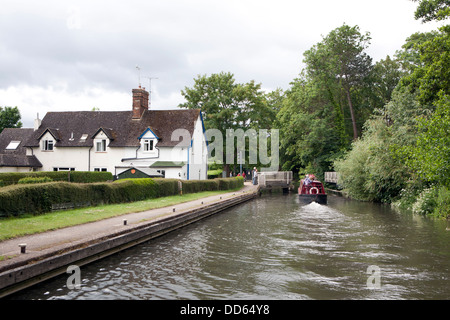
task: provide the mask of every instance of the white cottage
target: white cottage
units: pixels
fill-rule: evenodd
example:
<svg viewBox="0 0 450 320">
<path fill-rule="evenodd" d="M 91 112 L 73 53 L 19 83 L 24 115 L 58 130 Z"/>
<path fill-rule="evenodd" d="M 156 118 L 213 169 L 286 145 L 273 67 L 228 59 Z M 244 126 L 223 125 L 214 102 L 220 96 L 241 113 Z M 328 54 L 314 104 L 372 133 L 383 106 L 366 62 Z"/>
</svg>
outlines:
<svg viewBox="0 0 450 320">
<path fill-rule="evenodd" d="M 179 109 L 173 110 L 148 110 L 149 93 L 144 89 L 132 89 L 133 95 L 132 111 L 87 111 L 65 112 L 50 112 L 41 120 L 37 119 L 34 130 L 22 145 L 26 150 L 26 159 L 36 159 L 36 165 L 30 166 L 30 170 L 53 171 L 67 170 L 86 171 L 108 171 L 117 176 L 126 171 L 144 172 L 150 176 L 162 176 L 168 178 L 187 179 L 207 179 L 207 158 L 208 154 L 203 122 L 200 110 Z"/>
</svg>

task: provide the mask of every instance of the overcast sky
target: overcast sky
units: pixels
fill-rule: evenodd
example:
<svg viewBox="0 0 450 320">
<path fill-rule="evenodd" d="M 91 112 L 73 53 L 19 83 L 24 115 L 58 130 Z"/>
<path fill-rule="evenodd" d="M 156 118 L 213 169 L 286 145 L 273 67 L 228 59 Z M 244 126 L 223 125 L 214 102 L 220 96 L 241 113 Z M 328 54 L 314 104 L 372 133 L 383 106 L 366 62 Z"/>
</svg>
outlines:
<svg viewBox="0 0 450 320">
<path fill-rule="evenodd" d="M 181 89 L 192 86 L 198 75 L 226 72 L 233 73 L 237 82 L 244 83 L 253 80 L 266 90 L 287 89 L 291 81 L 298 76 L 302 68 L 303 54 L 332 30 L 345 24 L 360 27 L 361 32 L 370 32 L 372 39 L 368 52 L 375 62 L 400 49 L 407 37 L 418 31 L 428 31 L 438 28 L 438 24 L 423 24 L 413 18 L 417 4 L 409 0 L 380 0 L 376 1 L 356 0 L 279 0 L 275 1 L 259 0 L 220 1 L 212 0 L 165 0 L 129 1 L 99 0 L 56 1 L 44 0 L 38 1 L 2 0 L 0 11 L 0 106 L 19 106 L 24 127 L 32 127 L 37 113 L 42 117 L 49 111 L 67 111 L 90 110 L 95 106 L 103 111 L 131 110 L 131 90 L 138 86 L 139 73 L 142 86 L 149 88 L 151 77 L 151 107 L 155 109 L 174 109 L 182 102 Z"/>
</svg>

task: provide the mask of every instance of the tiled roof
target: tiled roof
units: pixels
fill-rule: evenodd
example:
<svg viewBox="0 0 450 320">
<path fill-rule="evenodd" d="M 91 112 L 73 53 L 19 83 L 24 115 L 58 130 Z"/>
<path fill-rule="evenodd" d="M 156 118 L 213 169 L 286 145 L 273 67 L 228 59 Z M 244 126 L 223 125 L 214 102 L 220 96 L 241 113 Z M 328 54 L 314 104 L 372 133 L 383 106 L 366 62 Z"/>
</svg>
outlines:
<svg viewBox="0 0 450 320">
<path fill-rule="evenodd" d="M 42 165 L 40 161 L 34 156 L 30 156 L 18 154 L 0 154 L 0 167 L 42 167 Z"/>
<path fill-rule="evenodd" d="M 33 129 L 21 128 L 5 128 L 0 134 L 0 167 L 42 167 L 42 165 L 39 161 L 35 156 L 27 156 L 26 153 L 25 142 L 33 135 L 34 131 Z M 10 145 L 11 141 L 15 141 L 20 142 L 16 148 L 12 149 L 7 149 L 8 145 Z"/>
<path fill-rule="evenodd" d="M 0 134 L 0 154 L 19 154 L 26 155 L 26 149 L 24 146 L 28 139 L 33 135 L 34 131 L 33 129 L 23 128 L 5 128 Z M 11 141 L 20 141 L 20 143 L 16 149 L 12 150 L 6 150 Z"/>
<path fill-rule="evenodd" d="M 55 147 L 88 147 L 93 146 L 93 138 L 101 128 L 111 140 L 108 147 L 140 146 L 138 137 L 149 128 L 160 138 L 158 145 L 159 147 L 180 145 L 178 141 L 171 141 L 172 132 L 177 129 L 186 129 L 192 136 L 196 121 L 199 118 L 200 110 L 190 109 L 179 109 L 175 110 L 146 110 L 140 119 L 132 119 L 132 111 L 87 111 L 65 112 L 50 112 L 44 117 L 38 130 L 34 131 L 26 145 L 30 147 L 38 147 L 40 137 L 48 130 L 53 136 L 57 136 Z M 183 145 L 190 146 L 190 141 L 183 140 Z M 87 135 L 87 139 L 81 139 L 82 135 Z"/>
</svg>

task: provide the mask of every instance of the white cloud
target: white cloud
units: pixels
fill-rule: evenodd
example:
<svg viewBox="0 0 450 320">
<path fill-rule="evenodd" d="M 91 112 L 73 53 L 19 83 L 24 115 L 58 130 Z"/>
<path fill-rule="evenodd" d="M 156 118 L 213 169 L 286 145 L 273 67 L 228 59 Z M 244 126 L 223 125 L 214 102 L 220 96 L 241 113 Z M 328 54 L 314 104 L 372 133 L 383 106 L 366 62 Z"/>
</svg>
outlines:
<svg viewBox="0 0 450 320">
<path fill-rule="evenodd" d="M 197 75 L 224 72 L 232 72 L 238 82 L 256 81 L 269 90 L 279 87 L 286 89 L 302 68 L 303 53 L 333 29 L 344 24 L 359 25 L 361 32 L 371 32 L 372 43 L 368 51 L 375 61 L 394 54 L 412 32 L 436 29 L 437 24 L 422 24 L 413 18 L 417 4 L 409 0 L 388 0 L 372 1 L 350 0 L 334 1 L 279 0 L 275 2 L 266 0 L 231 0 L 227 1 L 209 0 L 121 1 L 87 0 L 67 1 L 45 0 L 36 2 L 16 0 L 3 0 L 0 15 L 0 30 L 9 30 L 0 34 L 0 106 L 18 106 L 26 125 L 35 116 L 37 109 L 42 116 L 48 111 L 88 110 L 95 106 L 103 110 L 125 110 L 131 107 L 131 90 L 138 82 L 135 66 L 140 65 L 143 85 L 147 84 L 145 77 L 158 77 L 152 83 L 152 107 L 157 108 L 174 108 L 183 101 L 180 91 L 192 85 Z"/>
</svg>

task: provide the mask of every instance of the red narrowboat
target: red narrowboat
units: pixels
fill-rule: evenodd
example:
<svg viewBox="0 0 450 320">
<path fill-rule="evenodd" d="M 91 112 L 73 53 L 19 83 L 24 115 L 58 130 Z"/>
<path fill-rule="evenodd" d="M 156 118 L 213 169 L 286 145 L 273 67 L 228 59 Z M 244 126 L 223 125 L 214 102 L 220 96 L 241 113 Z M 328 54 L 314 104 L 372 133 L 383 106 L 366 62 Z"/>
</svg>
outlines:
<svg viewBox="0 0 450 320">
<path fill-rule="evenodd" d="M 309 175 L 311 176 L 301 180 L 300 185 L 298 189 L 299 198 L 302 203 L 307 203 L 315 202 L 321 204 L 327 204 L 327 195 L 324 188 L 322 183 L 319 181 L 314 179 L 314 175 Z"/>
</svg>

